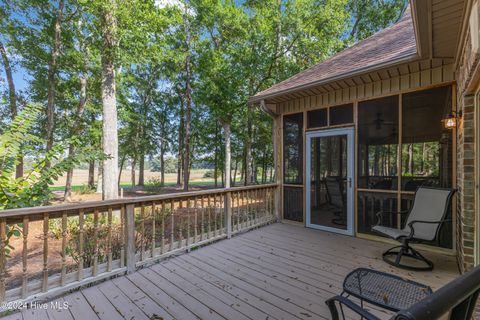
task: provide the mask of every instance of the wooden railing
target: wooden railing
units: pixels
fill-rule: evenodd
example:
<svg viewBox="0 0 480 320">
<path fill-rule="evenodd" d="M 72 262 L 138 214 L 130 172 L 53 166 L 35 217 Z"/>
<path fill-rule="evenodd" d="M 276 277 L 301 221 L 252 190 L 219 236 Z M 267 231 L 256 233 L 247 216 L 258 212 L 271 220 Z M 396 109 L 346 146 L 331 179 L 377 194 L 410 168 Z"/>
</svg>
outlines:
<svg viewBox="0 0 480 320">
<path fill-rule="evenodd" d="M 0 212 L 0 302 L 24 300 L 46 299 L 89 283 L 120 274 L 133 272 L 138 268 L 179 252 L 186 251 L 210 242 L 229 237 L 236 233 L 272 222 L 276 219 L 277 184 L 271 184 L 225 189 L 219 189 L 76 204 L 6 210 Z"/>
</svg>

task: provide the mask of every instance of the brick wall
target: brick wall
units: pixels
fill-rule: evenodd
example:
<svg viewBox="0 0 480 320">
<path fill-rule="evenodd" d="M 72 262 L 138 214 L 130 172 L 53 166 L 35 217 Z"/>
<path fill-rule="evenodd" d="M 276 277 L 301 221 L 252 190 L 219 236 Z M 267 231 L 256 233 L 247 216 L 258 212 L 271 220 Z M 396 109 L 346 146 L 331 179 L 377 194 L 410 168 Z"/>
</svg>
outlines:
<svg viewBox="0 0 480 320">
<path fill-rule="evenodd" d="M 475 262 L 475 233 L 480 231 L 476 229 L 476 222 L 479 217 L 476 211 L 475 196 L 476 189 L 475 182 L 475 116 L 475 97 L 473 92 L 468 92 L 466 88 L 469 86 L 476 75 L 474 73 L 480 60 L 480 53 L 472 51 L 471 37 L 467 35 L 463 48 L 462 54 L 455 75 L 457 86 L 457 110 L 463 112 L 463 118 L 457 129 L 457 186 L 458 190 L 457 197 L 457 244 L 458 260 L 461 271 L 464 272 L 473 267 Z"/>
<path fill-rule="evenodd" d="M 459 263 L 462 272 L 469 270 L 474 265 L 475 243 L 475 227 L 476 223 L 475 204 L 475 183 L 474 179 L 475 169 L 475 152 L 474 109 L 474 95 L 460 96 L 458 107 L 463 111 L 463 119 L 459 125 L 457 132 L 457 186 L 458 190 L 457 197 L 457 247 Z"/>
</svg>

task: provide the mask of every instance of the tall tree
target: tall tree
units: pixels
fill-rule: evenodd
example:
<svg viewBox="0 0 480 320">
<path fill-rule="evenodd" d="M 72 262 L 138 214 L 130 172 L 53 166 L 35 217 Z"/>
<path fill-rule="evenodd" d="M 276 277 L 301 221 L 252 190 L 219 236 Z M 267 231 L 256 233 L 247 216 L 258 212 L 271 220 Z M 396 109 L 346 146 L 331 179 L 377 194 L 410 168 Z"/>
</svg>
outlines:
<svg viewBox="0 0 480 320">
<path fill-rule="evenodd" d="M 0 54 L 2 57 L 3 62 L 6 76 L 7 80 L 9 93 L 9 98 L 10 114 L 12 121 L 16 117 L 18 113 L 17 104 L 17 95 L 15 89 L 15 84 L 13 79 L 12 70 L 9 58 L 6 50 L 2 42 L 0 40 Z M 23 177 L 23 156 L 21 152 L 18 155 L 15 173 L 15 177 L 19 178 Z"/>
<path fill-rule="evenodd" d="M 118 198 L 118 149 L 117 114 L 115 71 L 115 57 L 117 45 L 117 23 L 115 13 L 117 5 L 115 0 L 107 0 L 102 7 L 101 18 L 102 48 L 102 80 L 101 84 L 102 104 L 103 108 L 102 115 L 103 122 L 102 131 L 102 137 L 103 151 L 109 157 L 103 163 L 103 199 L 114 199 Z"/>
<path fill-rule="evenodd" d="M 48 65 L 48 82 L 47 105 L 46 113 L 47 117 L 46 144 L 46 152 L 49 152 L 53 148 L 53 143 L 55 104 L 56 84 L 57 60 L 60 53 L 61 40 L 62 24 L 64 5 L 64 0 L 59 0 L 55 18 L 53 40 L 49 64 Z M 51 165 L 50 161 L 47 159 L 45 166 L 47 169 Z"/>
<path fill-rule="evenodd" d="M 185 120 L 184 143 L 183 168 L 183 172 L 184 176 L 183 181 L 183 187 L 184 191 L 188 191 L 189 184 L 190 166 L 190 137 L 191 115 L 191 105 L 192 101 L 191 96 L 191 67 L 190 63 L 191 37 L 190 31 L 189 10 L 189 4 L 188 0 L 185 0 L 185 5 L 183 17 L 185 33 L 185 84 L 184 102 L 185 106 Z"/>
</svg>

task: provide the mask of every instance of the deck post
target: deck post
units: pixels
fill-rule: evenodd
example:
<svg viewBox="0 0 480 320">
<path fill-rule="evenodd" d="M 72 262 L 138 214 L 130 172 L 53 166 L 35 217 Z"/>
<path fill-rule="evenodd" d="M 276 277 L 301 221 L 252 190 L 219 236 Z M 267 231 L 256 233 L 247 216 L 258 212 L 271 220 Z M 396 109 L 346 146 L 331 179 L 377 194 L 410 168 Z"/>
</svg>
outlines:
<svg viewBox="0 0 480 320">
<path fill-rule="evenodd" d="M 231 199 L 232 199 L 230 190 L 229 192 L 228 190 L 224 195 L 225 199 L 224 200 L 225 220 L 224 218 L 225 224 L 225 228 L 228 240 L 229 239 L 230 239 L 232 235 L 232 218 Z"/>
<path fill-rule="evenodd" d="M 125 225 L 125 252 L 127 273 L 130 274 L 136 270 L 135 264 L 136 260 L 135 253 L 135 221 L 134 216 L 135 212 L 135 208 L 134 204 L 127 204 L 125 207 L 125 219 L 124 217 Z"/>
</svg>

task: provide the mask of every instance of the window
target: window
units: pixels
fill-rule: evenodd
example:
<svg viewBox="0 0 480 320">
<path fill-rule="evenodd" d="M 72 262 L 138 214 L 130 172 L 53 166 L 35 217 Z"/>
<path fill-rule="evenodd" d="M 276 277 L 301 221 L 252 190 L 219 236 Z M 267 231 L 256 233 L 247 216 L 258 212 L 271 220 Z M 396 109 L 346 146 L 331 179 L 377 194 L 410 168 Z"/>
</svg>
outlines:
<svg viewBox="0 0 480 320">
<path fill-rule="evenodd" d="M 337 125 L 353 123 L 353 104 L 348 104 L 344 105 L 336 106 L 329 108 L 329 117 L 330 117 L 329 121 L 329 125 Z"/>
<path fill-rule="evenodd" d="M 307 112 L 307 127 L 310 128 L 317 128 L 327 126 L 328 124 L 327 108 L 323 108 L 325 109 L 320 109 Z"/>
<path fill-rule="evenodd" d="M 284 116 L 283 130 L 284 156 L 284 184 L 292 184 L 303 185 L 303 113 L 298 113 L 296 114 Z"/>
</svg>

